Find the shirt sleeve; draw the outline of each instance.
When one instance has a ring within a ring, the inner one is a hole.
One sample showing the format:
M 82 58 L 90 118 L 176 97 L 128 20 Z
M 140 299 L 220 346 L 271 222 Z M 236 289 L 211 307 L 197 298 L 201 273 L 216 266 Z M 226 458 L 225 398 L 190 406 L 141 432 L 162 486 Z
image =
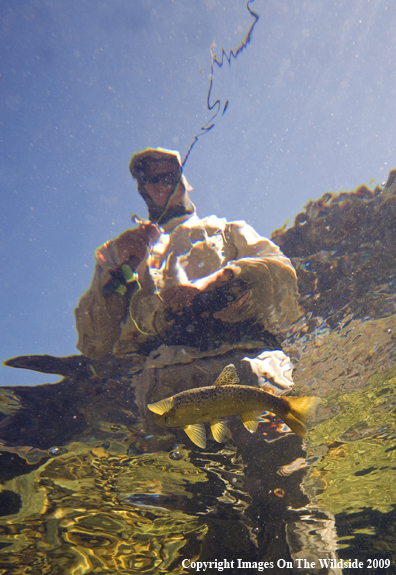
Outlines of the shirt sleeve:
M 231 241 L 236 249 L 236 254 L 235 263 L 240 259 L 248 259 L 252 261 L 267 263 L 271 262 L 284 268 L 292 275 L 296 278 L 296 272 L 289 258 L 285 256 L 277 245 L 272 241 L 259 235 L 252 226 L 243 221 L 238 221 L 229 224 L 229 232 Z
M 119 260 L 115 244 L 116 240 L 110 240 L 97 249 L 95 253 L 95 268 L 90 288 L 80 299 L 78 306 L 75 310 L 75 317 L 78 336 L 77 348 L 85 355 L 95 359 L 99 359 L 112 352 L 114 344 L 118 339 L 121 331 L 121 324 L 125 319 L 128 311 L 131 292 L 135 278 L 134 270 L 126 263 Z

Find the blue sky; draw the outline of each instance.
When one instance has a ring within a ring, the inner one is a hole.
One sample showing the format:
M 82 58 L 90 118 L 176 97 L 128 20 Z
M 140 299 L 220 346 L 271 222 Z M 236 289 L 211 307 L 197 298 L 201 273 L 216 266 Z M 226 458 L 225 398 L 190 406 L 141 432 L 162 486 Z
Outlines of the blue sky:
M 145 217 L 146 211 L 127 169 L 131 154 L 150 145 L 178 149 L 184 155 L 199 128 L 208 118 L 206 103 L 212 49 L 219 57 L 223 46 L 227 53 L 241 42 L 252 20 L 243 1 L 233 0 L 33 0 L 2 0 L 0 7 L 0 92 L 1 274 L 2 329 L 0 339 L 0 359 L 28 353 L 75 354 L 76 337 L 73 310 L 92 277 L 94 248 L 130 226 L 132 212 Z M 395 137 L 396 129 L 396 8 L 389 2 L 358 0 L 332 1 L 254 0 L 252 7 L 260 16 L 249 45 L 232 64 L 214 69 L 213 96 L 230 105 L 211 132 L 198 140 L 185 167 L 185 175 L 195 191 L 191 195 L 201 217 L 214 213 L 232 220 L 245 219 L 263 236 L 295 217 L 307 201 L 327 191 L 351 190 L 362 183 L 383 182 L 396 163 Z M 25 384 L 57 380 L 40 374 L 2 367 L 0 385 Z

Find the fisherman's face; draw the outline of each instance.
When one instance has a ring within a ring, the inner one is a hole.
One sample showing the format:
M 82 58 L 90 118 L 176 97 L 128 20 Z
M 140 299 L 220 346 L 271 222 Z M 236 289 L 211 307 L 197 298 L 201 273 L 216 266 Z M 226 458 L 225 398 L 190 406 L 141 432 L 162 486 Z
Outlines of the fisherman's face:
M 164 160 L 152 164 L 145 174 L 145 179 L 144 188 L 152 200 L 160 207 L 164 207 L 169 200 L 168 206 L 171 207 L 178 205 L 183 198 L 186 192 L 183 184 L 180 180 L 180 170 L 175 166 L 174 162 Z

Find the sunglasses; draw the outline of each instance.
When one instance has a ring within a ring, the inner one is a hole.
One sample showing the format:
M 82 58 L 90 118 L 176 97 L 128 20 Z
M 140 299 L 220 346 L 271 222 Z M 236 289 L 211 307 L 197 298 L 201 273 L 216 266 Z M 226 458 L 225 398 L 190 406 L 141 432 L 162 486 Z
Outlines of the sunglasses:
M 166 172 L 160 173 L 150 178 L 145 175 L 145 169 L 135 169 L 135 173 L 140 183 L 145 184 L 154 184 L 163 183 L 166 185 L 176 185 L 180 179 L 181 175 L 181 171 L 178 170 L 176 173 L 172 172 Z

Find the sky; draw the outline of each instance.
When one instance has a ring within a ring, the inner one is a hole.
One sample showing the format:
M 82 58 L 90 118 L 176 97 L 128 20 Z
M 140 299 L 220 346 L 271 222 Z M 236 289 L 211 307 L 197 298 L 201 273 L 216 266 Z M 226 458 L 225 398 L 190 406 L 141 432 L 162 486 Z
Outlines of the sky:
M 2 360 L 18 355 L 46 353 L 61 356 L 77 353 L 74 309 L 91 282 L 96 247 L 130 227 L 132 213 L 146 217 L 145 205 L 139 197 L 127 166 L 132 154 L 148 146 L 178 149 L 183 158 L 200 127 L 211 118 L 206 105 L 212 54 L 236 52 L 253 20 L 243 0 L 23 0 L 2 0 L 0 7 L 0 197 L 1 311 L 0 356 Z M 290 225 L 306 203 L 328 191 L 352 190 L 363 183 L 371 187 L 386 180 L 389 170 L 396 167 L 396 35 L 396 6 L 383 0 L 254 0 L 250 6 L 260 16 L 248 44 L 230 64 L 214 66 L 212 100 L 219 99 L 221 110 L 228 100 L 227 111 L 216 119 L 215 127 L 197 140 L 183 171 L 194 190 L 191 195 L 201 217 L 212 214 L 232 220 L 244 219 L 265 237 L 289 220 Z M 27 385 L 56 380 L 60 378 L 1 366 L 0 385 Z

